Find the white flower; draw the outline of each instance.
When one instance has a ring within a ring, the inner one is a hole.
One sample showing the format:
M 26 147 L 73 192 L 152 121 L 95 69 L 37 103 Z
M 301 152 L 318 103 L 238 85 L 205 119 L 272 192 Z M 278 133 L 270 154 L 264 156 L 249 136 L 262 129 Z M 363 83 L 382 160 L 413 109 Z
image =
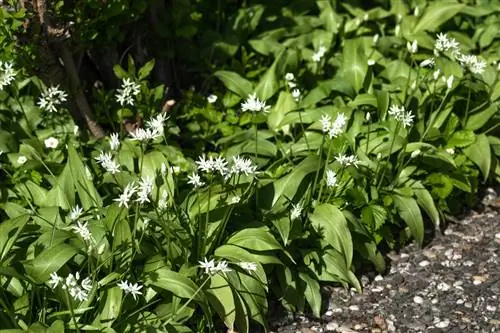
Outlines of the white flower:
M 155 117 L 149 118 L 151 119 L 146 122 L 146 128 L 151 130 L 154 133 L 158 133 L 157 137 L 158 136 L 162 136 L 164 134 L 164 130 L 165 122 L 168 118 L 166 114 L 166 113 L 161 112 Z
M 320 121 L 322 125 L 322 129 L 324 133 L 328 133 L 329 138 L 331 139 L 336 137 L 342 133 L 343 133 L 345 124 L 346 124 L 346 118 L 344 114 L 342 113 L 338 113 L 336 118 L 335 121 L 331 122 L 331 118 L 330 117 L 326 115 L 322 115 L 322 117 Z
M 378 41 L 380 36 L 378 35 L 380 34 L 375 34 L 373 37 L 372 43 L 374 44 L 372 45 L 376 45 Z
M 458 55 L 457 58 L 461 65 L 469 69 L 472 73 L 477 74 L 482 74 L 484 71 L 487 65 L 485 61 L 479 59 L 474 55 Z
M 202 181 L 201 180 L 200 176 L 195 172 L 194 172 L 190 175 L 188 175 L 188 184 L 190 184 L 194 186 L 196 188 L 198 188 L 206 184 Z
M 411 158 L 415 158 L 421 154 L 421 150 L 420 149 L 416 149 L 418 150 L 413 151 L 410 156 Z
M 414 16 L 417 17 L 419 16 L 419 6 L 416 6 L 414 10 Z
M 268 112 L 269 107 L 271 106 L 266 106 L 266 102 L 261 100 L 257 98 L 255 92 L 254 94 L 250 94 L 246 100 L 241 104 L 242 110 L 244 112 L 249 111 L 254 112 L 258 112 L 262 111 L 263 112 Z
M 435 62 L 434 58 L 430 57 L 432 58 L 429 58 L 425 60 L 420 63 L 420 67 L 430 67 L 434 66 Z
M 315 62 L 319 62 L 324 56 L 327 50 L 324 46 L 320 46 L 318 50 L 318 51 L 313 54 L 312 59 Z
M 127 208 L 129 207 L 129 203 L 131 199 L 131 197 L 135 194 L 137 190 L 137 186 L 135 186 L 134 182 L 129 182 L 126 186 L 123 192 L 118 198 L 117 198 L 113 200 L 119 202 L 119 207 L 125 206 Z
M 168 201 L 167 203 L 168 196 L 168 192 L 163 190 L 158 201 L 158 209 L 161 211 L 163 211 L 167 209 L 168 207 Z
M 130 294 L 133 296 L 134 300 L 137 300 L 137 296 L 143 294 L 140 290 L 144 287 L 143 286 L 138 284 L 138 283 L 133 284 L 128 282 L 129 281 L 125 280 L 117 284 L 121 290 L 123 290 L 126 294 Z
M 413 121 L 414 115 L 411 114 L 411 111 L 406 111 L 404 107 L 404 106 L 399 107 L 396 105 L 392 105 L 387 113 L 391 116 L 395 118 L 394 119 L 402 123 L 405 128 L 412 125 Z
M 217 171 L 223 176 L 225 176 L 228 172 L 227 164 L 229 163 L 227 161 L 224 157 L 220 156 L 216 157 L 218 158 L 213 159 L 212 165 L 213 169 Z
M 371 119 L 371 113 L 369 112 L 367 112 L 365 116 L 365 121 L 369 122 Z
M 77 226 L 73 226 L 71 227 L 75 232 L 76 233 L 86 241 L 92 243 L 94 240 L 90 231 L 88 228 L 88 222 L 85 222 L 83 225 L 81 221 L 77 221 Z
M 132 140 L 145 141 L 152 140 L 162 136 L 162 133 L 161 133 L 156 130 L 150 129 L 151 128 L 146 129 L 142 128 L 138 128 L 134 131 L 129 133 L 131 134 Z
M 232 204 L 236 204 L 240 202 L 241 198 L 240 196 L 233 196 L 230 200 L 230 202 L 228 203 Z
M 394 32 L 395 36 L 399 36 L 400 30 L 401 28 L 399 24 L 397 26 L 396 24 L 395 30 Z
M 205 156 L 206 155 L 203 155 L 199 157 L 198 161 L 195 161 L 195 162 L 198 166 L 198 170 L 209 173 L 214 170 L 214 161 L 212 157 L 211 157 L 207 159 Z
M 211 272 L 213 273 L 222 272 L 228 272 L 232 271 L 228 266 L 228 265 L 227 261 L 221 260 L 223 261 L 219 261 L 216 267 L 212 268 Z
M 294 220 L 300 218 L 303 208 L 301 204 L 300 203 L 296 204 L 298 205 L 292 204 L 292 209 L 290 214 L 291 220 Z
M 46 148 L 50 148 L 54 149 L 57 148 L 57 147 L 59 143 L 58 139 L 57 139 L 53 137 L 50 137 L 44 140 L 44 144 Z
M 74 275 L 70 274 L 64 279 L 58 275 L 55 272 L 50 275 L 51 279 L 47 283 L 54 285 L 50 287 L 54 290 L 59 284 L 63 290 L 67 290 L 70 295 L 76 300 L 81 301 L 87 300 L 89 292 L 92 288 L 91 280 L 87 277 L 80 282 L 79 284 L 80 276 L 78 272 Z
M 337 182 L 337 177 L 336 173 L 332 170 L 327 170 L 326 175 L 326 183 L 327 187 L 331 187 L 329 188 L 336 186 Z
M 149 197 L 149 196 L 153 189 L 153 181 L 151 177 L 147 176 L 146 177 L 142 177 L 141 181 L 139 183 L 139 189 L 137 193 L 138 199 L 137 197 L 136 202 L 138 202 L 142 204 L 146 202 L 150 202 Z
M 359 162 L 356 156 L 352 155 L 348 155 L 340 154 L 334 159 L 337 161 L 343 166 L 348 166 L 353 165 L 356 167 Z
M 99 156 L 95 158 L 100 165 L 108 172 L 112 174 L 119 173 L 120 164 L 114 161 L 112 155 L 109 153 L 105 153 L 101 151 L 100 155 Z
M 212 104 L 216 102 L 218 98 L 216 95 L 212 94 L 208 96 L 207 99 L 208 103 Z
M 205 270 L 205 274 L 207 274 L 211 272 L 214 269 L 215 265 L 214 259 L 207 261 L 207 258 L 204 258 L 204 261 L 198 261 L 200 265 L 200 268 L 202 268 Z
M 75 136 L 79 135 L 79 127 L 76 125 L 74 125 L 73 129 L 73 133 Z
M 257 269 L 257 264 L 253 262 L 239 262 L 238 265 L 242 268 L 248 271 L 256 271 Z
M 17 163 L 21 165 L 27 162 L 27 157 L 22 155 L 20 155 L 17 160 Z
M 413 40 L 413 41 L 411 44 L 408 40 L 407 44 L 407 48 L 409 52 L 413 54 L 417 52 L 418 48 L 418 44 L 416 40 Z
M 452 148 L 447 148 L 446 151 L 448 154 L 453 155 L 455 154 L 455 150 Z
M 293 73 L 286 73 L 285 77 L 286 81 L 293 81 L 295 78 Z
M 9 85 L 14 81 L 16 74 L 15 70 L 13 68 L 13 64 L 8 62 L 2 62 L 0 59 L 0 90 L 3 90 L 5 86 Z
M 300 90 L 299 89 L 295 89 L 292 91 L 292 95 L 295 100 L 295 101 L 299 101 L 301 94 Z
M 110 146 L 111 150 L 112 150 L 116 151 L 120 145 L 119 134 L 117 133 L 112 133 L 110 136 Z
M 42 93 L 37 103 L 42 110 L 49 112 L 57 112 L 57 106 L 61 104 L 67 100 L 67 95 L 64 91 L 59 89 L 59 85 L 54 87 L 49 87 L 46 91 Z
M 459 47 L 459 43 L 453 38 L 448 38 L 447 34 L 441 33 L 437 34 L 437 39 L 434 46 L 434 52 L 437 56 L 440 52 L 445 52 L 449 50 L 456 51 Z
M 375 65 L 376 61 L 372 59 L 369 59 L 367 62 L 368 66 L 372 66 Z
M 435 81 L 437 81 L 440 75 L 440 69 L 437 69 L 437 70 L 433 72 L 433 77 Z
M 77 205 L 76 206 L 72 208 L 68 216 L 68 217 L 71 221 L 75 221 L 76 220 L 82 215 L 83 211 L 83 209 Z
M 251 159 L 245 158 L 238 156 L 233 156 L 233 164 L 231 168 L 231 173 L 234 174 L 239 175 L 237 174 L 243 173 L 247 176 L 251 175 L 255 175 L 257 172 L 257 166 L 253 164 L 253 162 Z
M 135 83 L 131 80 L 131 79 L 127 78 L 122 80 L 122 85 L 120 89 L 117 89 L 118 93 L 116 96 L 117 101 L 121 106 L 128 105 L 133 106 L 134 104 L 134 97 L 138 95 L 140 91 L 140 85 Z

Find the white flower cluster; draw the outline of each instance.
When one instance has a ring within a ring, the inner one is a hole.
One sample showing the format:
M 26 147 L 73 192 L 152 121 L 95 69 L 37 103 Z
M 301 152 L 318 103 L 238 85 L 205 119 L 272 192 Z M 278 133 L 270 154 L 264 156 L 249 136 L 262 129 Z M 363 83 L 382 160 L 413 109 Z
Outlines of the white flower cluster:
M 335 157 L 335 160 L 341 164 L 343 166 L 347 166 L 354 165 L 356 168 L 359 162 L 356 156 L 354 155 L 349 155 L 339 154 L 339 155 Z
M 326 175 L 326 183 L 327 187 L 331 187 L 330 188 L 334 187 L 337 183 L 337 177 L 336 173 L 332 170 L 327 170 Z
M 152 192 L 153 188 L 153 180 L 148 176 L 142 177 L 140 181 L 138 186 L 136 186 L 134 181 L 127 184 L 122 193 L 118 198 L 114 199 L 114 201 L 118 202 L 120 207 L 124 206 L 124 207 L 128 208 L 133 195 L 137 194 L 136 202 L 138 202 L 142 204 L 146 202 L 150 202 L 149 196 Z
M 346 124 L 346 118 L 344 114 L 342 113 L 338 113 L 336 119 L 332 123 L 331 118 L 331 117 L 327 115 L 322 115 L 321 120 L 320 119 L 322 126 L 322 132 L 327 133 L 330 139 L 334 138 L 343 133 L 345 124 Z
M 204 258 L 204 261 L 199 261 L 200 267 L 204 269 L 206 274 L 210 274 L 212 275 L 221 272 L 229 272 L 233 270 L 228 267 L 228 262 L 223 260 L 219 261 L 216 266 L 214 258 L 208 262 L 207 258 Z M 251 272 L 257 270 L 257 264 L 253 262 L 239 262 L 238 265 L 244 269 Z
M 3 90 L 6 86 L 10 85 L 15 78 L 16 74 L 16 73 L 13 68 L 13 64 L 9 62 L 2 62 L 0 59 L 0 90 Z
M 93 243 L 94 245 L 95 241 L 89 229 L 88 228 L 88 222 L 82 223 L 81 221 L 77 221 L 77 225 L 70 228 L 74 230 L 74 232 L 77 234 L 88 243 L 89 247 L 91 250 Z
M 74 275 L 70 273 L 65 279 L 59 276 L 55 272 L 50 274 L 50 280 L 47 282 L 52 285 L 52 289 L 55 289 L 59 284 L 63 290 L 67 290 L 70 295 L 76 300 L 81 301 L 87 300 L 89 292 L 92 289 L 91 280 L 87 277 L 80 282 L 80 276 L 78 272 Z
M 48 112 L 57 112 L 57 106 L 61 104 L 67 100 L 67 95 L 64 91 L 59 89 L 59 85 L 54 87 L 49 87 L 46 91 L 42 93 L 37 103 L 40 108 L 41 109 Z
M 116 99 L 118 103 L 122 106 L 127 105 L 133 106 L 134 104 L 134 97 L 138 95 L 140 91 L 140 85 L 135 83 L 131 79 L 127 78 L 122 80 L 122 84 L 121 88 L 117 89 L 118 93 L 117 95 L 116 93 Z
M 483 74 L 486 67 L 486 62 L 477 58 L 477 56 L 473 55 L 466 55 L 461 53 L 459 47 L 459 43 L 453 38 L 449 38 L 445 33 L 438 33 L 434 48 L 434 54 L 437 56 L 441 52 L 445 52 L 451 50 L 451 54 L 461 65 L 463 67 L 467 68 L 471 72 L 475 74 Z
M 129 281 L 125 280 L 117 284 L 119 288 L 125 292 L 125 294 L 131 294 L 135 300 L 137 299 L 138 295 L 142 295 L 142 292 L 140 291 L 143 287 L 143 286 L 138 284 L 138 283 L 133 284 L 128 282 Z
M 110 136 L 110 146 L 111 150 L 115 151 L 119 148 L 120 144 L 119 135 L 118 133 L 112 133 Z
M 321 45 L 318 50 L 318 51 L 313 54 L 312 59 L 315 62 L 319 62 L 324 56 L 327 50 L 324 46 Z
M 266 106 L 266 104 L 265 100 L 261 101 L 260 99 L 256 97 L 256 93 L 254 93 L 249 95 L 247 99 L 241 104 L 242 110 L 244 112 L 250 111 L 251 112 L 265 112 L 267 113 L 270 107 L 271 106 Z
M 146 128 L 138 128 L 133 132 L 130 133 L 132 140 L 146 141 L 155 139 L 159 137 L 163 136 L 164 132 L 165 121 L 169 118 L 163 113 L 159 113 L 156 117 L 152 117 L 150 120 L 146 121 Z
M 115 174 L 120 172 L 119 167 L 120 169 L 120 164 L 113 160 L 111 153 L 105 153 L 101 151 L 100 155 L 94 159 L 98 160 L 97 161 L 106 171 L 112 173 L 110 174 Z
M 389 108 L 388 114 L 398 121 L 402 123 L 405 128 L 412 125 L 413 121 L 414 115 L 412 115 L 411 111 L 406 111 L 404 107 L 405 106 L 401 106 L 393 105 Z
M 78 205 L 76 205 L 76 206 L 72 208 L 68 216 L 68 218 L 71 220 L 69 221 L 74 221 L 78 220 L 81 215 L 83 214 L 83 209 Z
M 290 215 L 290 217 L 292 221 L 296 219 L 300 218 L 300 217 L 302 213 L 303 208 L 301 204 L 299 203 L 297 204 L 292 204 L 292 209 Z

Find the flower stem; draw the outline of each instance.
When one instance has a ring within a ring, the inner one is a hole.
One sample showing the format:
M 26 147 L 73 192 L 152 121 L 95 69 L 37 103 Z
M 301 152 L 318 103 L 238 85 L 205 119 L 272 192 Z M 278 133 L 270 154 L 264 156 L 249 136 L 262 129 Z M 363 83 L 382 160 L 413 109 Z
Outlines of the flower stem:
M 390 147 L 386 161 L 388 162 L 392 153 L 392 150 L 394 146 L 395 140 L 400 128 L 400 122 L 398 121 L 396 125 L 396 130 L 395 128 L 394 134 L 391 141 Z M 382 174 L 380 178 L 379 182 L 377 185 L 377 191 L 379 190 L 384 178 L 387 168 L 383 168 Z
M 324 147 L 325 139 L 325 135 L 323 135 L 322 140 L 320 147 L 319 154 L 319 160 L 318 160 L 316 172 L 314 180 L 313 185 L 309 193 L 308 203 L 310 204 L 311 202 L 312 194 L 316 187 L 322 162 L 322 158 Z
M 70 314 L 74 323 L 76 332 L 79 333 L 80 331 L 78 324 L 76 320 L 76 318 L 74 314 L 73 306 L 71 300 L 70 300 L 68 291 L 66 289 L 65 293 L 66 299 L 68 303 Z

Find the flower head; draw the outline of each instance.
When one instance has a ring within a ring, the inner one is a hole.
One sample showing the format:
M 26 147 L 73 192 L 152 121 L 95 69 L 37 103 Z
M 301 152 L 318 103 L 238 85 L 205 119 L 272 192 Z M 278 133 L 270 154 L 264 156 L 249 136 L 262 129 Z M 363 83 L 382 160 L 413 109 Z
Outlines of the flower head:
M 416 40 L 413 40 L 413 41 L 411 44 L 408 40 L 407 44 L 407 48 L 409 52 L 413 54 L 417 52 L 418 48 L 418 44 Z
M 238 265 L 242 268 L 248 271 L 256 271 L 257 269 L 257 264 L 253 262 L 239 262 Z
M 246 100 L 241 104 L 242 110 L 244 112 L 248 111 L 255 112 L 268 112 L 269 107 L 271 106 L 266 106 L 266 102 L 261 100 L 257 98 L 255 92 L 254 94 L 250 94 Z
M 420 67 L 430 67 L 434 66 L 435 63 L 435 59 L 431 57 L 432 58 L 429 58 L 425 60 L 420 63 Z
M 320 46 L 318 50 L 318 51 L 313 54 L 312 59 L 315 62 L 319 62 L 324 56 L 327 50 L 324 46 Z
M 76 206 L 72 208 L 68 216 L 68 217 L 71 221 L 75 221 L 76 220 L 82 215 L 83 211 L 83 209 L 77 205 Z
M 17 160 L 17 163 L 21 165 L 27 162 L 27 157 L 23 155 L 20 155 Z
M 473 55 L 458 55 L 457 59 L 463 67 L 465 67 L 471 72 L 475 74 L 482 74 L 484 71 L 486 67 L 486 62 L 477 58 L 477 56 Z
M 88 228 L 88 222 L 82 223 L 81 221 L 77 221 L 77 226 L 72 226 L 72 228 L 75 232 L 76 233 L 86 241 L 91 243 L 94 242 L 93 236 Z
M 253 162 L 251 159 L 238 156 L 233 156 L 233 164 L 231 168 L 231 174 L 235 174 L 237 175 L 242 173 L 246 175 L 247 176 L 251 175 L 255 175 L 257 172 L 257 166 L 253 164 Z
M 116 151 L 120 145 L 119 134 L 117 133 L 112 133 L 110 136 L 110 146 L 111 150 L 112 150 Z
M 338 113 L 336 119 L 332 122 L 330 117 L 326 115 L 322 115 L 322 117 L 320 121 L 322 125 L 322 129 L 324 133 L 327 133 L 330 139 L 334 138 L 338 136 L 343 133 L 345 124 L 346 124 L 346 118 L 344 114 L 342 113 Z
M 58 139 L 57 139 L 53 137 L 50 137 L 44 140 L 44 144 L 46 148 L 50 148 L 54 149 L 57 148 L 57 147 L 59 143 Z
M 404 107 L 405 106 L 402 106 L 392 105 L 387 113 L 391 116 L 395 118 L 394 119 L 402 123 L 405 128 L 412 125 L 413 121 L 414 115 L 411 114 L 411 111 L 406 111 Z
M 293 81 L 295 78 L 293 73 L 286 73 L 285 78 L 286 81 Z
M 326 185 L 331 188 L 332 187 L 334 187 L 337 183 L 337 178 L 336 173 L 332 170 L 327 170 L 326 175 Z
M 142 204 L 146 202 L 150 202 L 149 197 L 149 196 L 153 189 L 153 181 L 151 177 L 147 176 L 146 177 L 142 177 L 141 181 L 139 183 L 139 188 L 137 193 L 137 197 L 136 201 Z
M 101 151 L 100 155 L 94 159 L 98 160 L 97 161 L 106 171 L 112 173 L 110 174 L 115 174 L 120 172 L 119 167 L 120 169 L 120 164 L 114 161 L 112 155 L 109 153 L 105 153 Z
M 123 192 L 123 193 L 117 198 L 113 200 L 119 202 L 119 207 L 126 206 L 128 209 L 131 198 L 136 192 L 138 188 L 135 184 L 134 182 L 129 182 L 126 186 Z
M 129 281 L 125 280 L 117 284 L 119 288 L 125 292 L 125 294 L 131 294 L 135 300 L 137 299 L 138 295 L 142 295 L 142 292 L 140 291 L 143 287 L 143 286 L 138 284 L 138 283 L 133 284 L 128 282 Z
M 197 188 L 201 187 L 206 184 L 202 181 L 201 180 L 200 175 L 195 172 L 194 172 L 190 175 L 188 175 L 188 184 L 190 184 Z
M 9 62 L 2 62 L 0 59 L 0 90 L 3 90 L 5 86 L 9 85 L 14 81 L 16 74 L 15 70 L 13 68 L 13 64 Z
M 297 103 L 300 100 L 301 94 L 300 90 L 296 88 L 292 92 L 292 96 Z
M 117 89 L 117 92 L 116 97 L 117 101 L 121 106 L 128 105 L 133 106 L 134 104 L 134 97 L 138 95 L 140 91 L 140 85 L 135 83 L 131 79 L 127 78 L 122 80 L 122 84 L 121 88 Z
M 348 155 L 340 154 L 334 159 L 337 161 L 343 166 L 348 166 L 353 165 L 356 167 L 359 162 L 356 156 L 354 155 Z
M 301 204 L 299 203 L 297 204 L 292 204 L 292 209 L 290 214 L 291 220 L 299 219 L 302 213 L 303 208 Z
M 216 102 L 218 98 L 216 95 L 212 94 L 208 96 L 207 99 L 208 103 L 212 104 Z
M 201 269 L 202 267 L 205 271 L 205 274 L 207 274 L 211 272 L 215 266 L 215 264 L 214 259 L 213 259 L 209 261 L 208 262 L 207 258 L 204 258 L 204 261 L 199 261 L 200 267 Z
M 60 90 L 58 85 L 54 87 L 50 87 L 42 93 L 37 103 L 42 110 L 49 112 L 57 112 L 57 106 L 58 106 L 67 100 L 67 94 L 62 90 Z
M 450 38 L 444 33 L 440 33 L 437 35 L 437 39 L 435 43 L 434 48 L 435 54 L 439 54 L 439 52 L 445 52 L 449 50 L 456 51 L 459 47 L 459 43 L 454 39 L 456 38 Z
M 54 272 L 50 274 L 50 279 L 47 283 L 52 284 L 51 288 L 55 289 L 59 284 L 63 290 L 67 290 L 70 295 L 76 300 L 81 301 L 87 300 L 89 292 L 92 288 L 92 284 L 91 280 L 87 277 L 80 282 L 80 275 L 77 271 L 76 275 L 70 274 L 65 279 L 57 275 L 58 274 Z

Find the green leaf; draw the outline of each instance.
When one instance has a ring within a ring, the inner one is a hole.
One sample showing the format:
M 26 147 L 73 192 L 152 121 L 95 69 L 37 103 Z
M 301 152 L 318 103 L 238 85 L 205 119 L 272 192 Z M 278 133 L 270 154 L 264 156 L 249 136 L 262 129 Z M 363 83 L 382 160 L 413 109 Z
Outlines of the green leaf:
M 435 31 L 444 23 L 453 17 L 465 8 L 466 4 L 460 4 L 454 1 L 439 1 L 430 4 L 426 9 L 424 13 L 417 24 L 413 29 L 414 32 L 417 32 L 425 30 L 431 31 Z
M 448 142 L 447 145 L 448 148 L 460 147 L 461 148 L 466 147 L 470 145 L 475 142 L 476 137 L 473 131 L 471 130 L 461 130 L 454 133 Z
M 304 294 L 307 301 L 311 307 L 314 316 L 318 318 L 322 315 L 320 314 L 321 306 L 321 301 L 320 286 L 317 280 L 306 273 L 302 272 L 299 272 L 299 276 L 306 284 L 306 286 Z
M 142 67 L 139 70 L 138 76 L 139 80 L 143 80 L 143 79 L 147 78 L 153 69 L 155 65 L 155 59 L 153 59 L 148 62 Z
M 264 227 L 252 228 L 247 228 L 239 231 L 228 239 L 226 243 L 234 245 L 243 247 L 248 249 L 257 251 L 278 250 L 282 249 L 280 245 L 272 235 L 268 227 L 262 226 Z
M 260 99 L 265 100 L 273 96 L 277 91 L 279 89 L 278 80 L 276 76 L 276 66 L 283 56 L 284 52 L 283 50 L 280 55 L 278 55 L 272 65 L 267 70 L 260 80 L 256 88 L 255 87 L 255 92 Z
M 17 239 L 20 235 L 24 227 L 29 220 L 31 215 L 25 214 L 12 219 L 6 220 L 0 223 L 0 263 L 8 256 L 10 250 L 14 245 Z
M 369 224 L 371 231 L 377 231 L 385 222 L 387 218 L 387 212 L 385 208 L 381 206 L 372 204 L 371 205 L 363 207 L 361 214 L 362 220 Z
M 422 216 L 418 205 L 415 199 L 408 197 L 397 195 L 392 196 L 395 206 L 399 213 L 402 219 L 405 221 L 409 228 L 412 235 L 421 247 L 423 242 L 424 232 L 424 226 Z
M 306 176 L 316 170 L 319 160 L 316 155 L 310 155 L 306 158 L 294 168 L 292 172 L 285 176 L 274 182 L 274 195 L 272 203 L 272 206 L 274 206 L 278 200 L 283 196 L 287 198 L 292 199 L 297 191 L 300 185 Z
M 123 293 L 121 289 L 117 286 L 110 288 L 106 291 L 105 302 L 104 306 L 101 312 L 99 317 L 100 321 L 103 325 L 107 327 L 111 327 L 114 321 L 119 317 L 121 310 L 122 295 Z
M 225 258 L 232 261 L 254 262 L 262 264 L 276 264 L 283 265 L 280 259 L 273 255 L 268 255 L 264 253 L 252 253 L 241 247 L 230 244 L 225 244 L 215 249 L 214 255 L 218 257 Z
M 343 72 L 346 78 L 353 86 L 357 93 L 363 86 L 363 82 L 368 69 L 367 59 L 362 47 L 361 40 L 359 39 L 349 39 L 344 42 L 343 59 Z
M 33 278 L 38 283 L 46 282 L 49 278 L 51 273 L 55 272 L 58 270 L 78 252 L 74 247 L 64 243 L 60 243 L 45 250 L 34 259 L 26 261 L 24 264 L 25 269 L 29 276 Z
M 476 137 L 476 142 L 465 149 L 464 150 L 465 155 L 473 162 L 478 166 L 482 174 L 485 181 L 488 177 L 490 171 L 491 163 L 491 152 L 490 147 L 487 136 L 485 134 L 481 134 Z
M 228 89 L 236 93 L 243 98 L 247 98 L 248 95 L 252 93 L 253 89 L 252 83 L 242 77 L 238 74 L 234 72 L 221 70 L 214 73 L 214 75 L 222 81 L 226 87 Z
M 492 103 L 489 107 L 479 112 L 473 113 L 475 114 L 470 115 L 465 126 L 465 129 L 473 131 L 475 131 L 479 129 L 484 126 L 491 117 L 497 112 L 498 108 L 493 104 Z
M 72 145 L 68 145 L 68 163 L 70 167 L 71 175 L 80 199 L 80 201 L 84 209 L 87 210 L 93 207 L 102 207 L 102 200 L 99 194 L 94 186 L 93 182 L 87 177 L 84 166 L 74 146 Z
M 414 192 L 418 205 L 423 208 L 436 227 L 440 227 L 440 216 L 433 199 L 431 195 L 428 190 L 424 187 L 422 183 L 416 180 L 411 186 Z
M 346 267 L 349 268 L 351 265 L 353 253 L 353 245 L 351 235 L 344 215 L 340 209 L 330 204 L 321 204 L 315 208 L 314 213 L 308 216 L 313 227 L 319 234 L 323 236 L 324 241 L 341 253 L 344 257 Z
M 166 268 L 160 268 L 156 270 L 148 273 L 146 279 L 147 283 L 157 287 L 171 292 L 175 295 L 182 298 L 191 298 L 191 297 L 202 305 L 206 303 L 205 295 L 203 290 L 197 290 L 198 286 L 188 278 L 181 274 L 170 270 Z
M 130 263 L 132 259 L 133 249 L 132 235 L 130 229 L 129 222 L 125 219 L 118 219 L 116 223 L 113 234 L 114 235 L 113 240 L 112 248 L 115 255 L 114 258 L 116 265 L 122 269 L 123 271 L 127 270 Z
M 267 123 L 270 129 L 274 131 L 279 130 L 279 126 L 285 115 L 296 108 L 296 103 L 292 96 L 289 92 L 282 91 L 279 95 L 276 103 L 269 114 L 267 119 Z
M 234 322 L 237 314 L 235 302 L 232 290 L 227 281 L 220 274 L 215 274 L 210 277 L 210 285 L 206 292 L 206 295 L 209 302 L 219 315 L 224 322 L 227 328 L 231 331 L 234 327 Z

